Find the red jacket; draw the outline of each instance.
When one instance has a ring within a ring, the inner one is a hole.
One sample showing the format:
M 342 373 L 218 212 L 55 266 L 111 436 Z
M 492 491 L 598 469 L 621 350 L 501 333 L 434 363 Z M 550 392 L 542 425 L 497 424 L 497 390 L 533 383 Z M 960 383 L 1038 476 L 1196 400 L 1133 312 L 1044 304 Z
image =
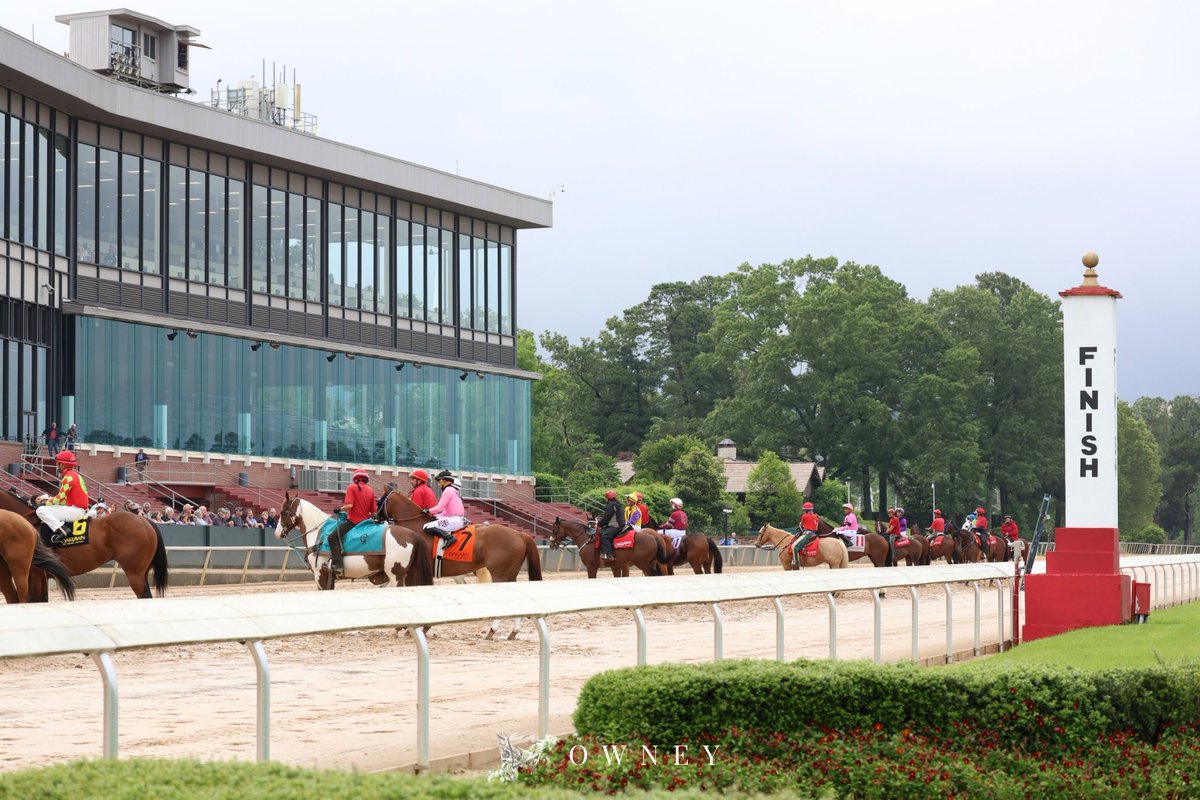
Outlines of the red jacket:
M 940 517 L 935 517 L 932 522 L 930 530 L 934 533 L 944 533 L 945 527 L 945 520 Z
M 76 470 L 72 468 L 64 472 L 61 479 L 60 492 L 47 502 L 51 505 L 60 505 L 77 507 L 85 510 L 89 508 L 89 500 L 83 480 Z
M 815 532 L 818 530 L 819 520 L 818 516 L 812 512 L 805 512 L 800 519 L 800 526 L 802 530 Z
M 348 510 L 347 516 L 350 522 L 357 524 L 373 516 L 376 511 L 376 500 L 374 492 L 367 483 L 354 482 L 346 489 L 344 504 L 350 504 L 352 508 Z
M 1010 541 L 1016 541 L 1019 537 L 1019 530 L 1017 525 L 1013 520 L 1008 520 L 1003 523 L 1001 527 L 1001 533 Z
M 659 530 L 687 530 L 688 519 L 686 513 L 681 509 L 675 509 L 671 514 L 668 520 L 660 526 Z
M 888 526 L 887 533 L 890 535 L 900 535 L 900 523 L 898 517 L 891 517 L 888 522 Z
M 421 483 L 413 491 L 410 499 L 423 511 L 427 511 L 437 503 L 437 499 L 431 488 L 426 484 Z

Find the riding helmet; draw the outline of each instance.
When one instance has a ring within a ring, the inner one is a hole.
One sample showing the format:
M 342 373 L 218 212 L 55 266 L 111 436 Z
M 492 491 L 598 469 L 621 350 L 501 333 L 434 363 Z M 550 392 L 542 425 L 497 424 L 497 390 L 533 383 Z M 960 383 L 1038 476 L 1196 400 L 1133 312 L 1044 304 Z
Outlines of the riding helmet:
M 422 482 L 429 482 L 429 476 L 427 472 L 422 469 L 417 469 L 412 472 L 410 476 L 412 478 L 418 479 Z
M 802 507 L 804 511 L 810 511 L 814 509 L 813 503 L 809 502 L 805 502 Z
M 455 480 L 454 475 L 448 470 L 443 470 L 434 477 L 436 481 L 448 480 L 452 482 Z
M 610 489 L 605 492 L 604 497 L 608 500 L 613 500 L 617 498 L 617 493 L 613 490 Z
M 683 501 L 678 498 L 671 498 L 669 502 L 672 505 L 678 508 L 683 508 Z
M 75 466 L 77 463 L 77 459 L 73 451 L 63 450 L 58 453 L 55 458 L 55 461 L 63 465 Z
M 943 514 L 942 513 L 941 509 L 936 509 L 936 507 L 932 513 L 936 516 L 940 516 Z
M 352 482 L 369 482 L 369 477 L 368 473 L 364 470 L 361 469 L 354 472 L 352 478 Z

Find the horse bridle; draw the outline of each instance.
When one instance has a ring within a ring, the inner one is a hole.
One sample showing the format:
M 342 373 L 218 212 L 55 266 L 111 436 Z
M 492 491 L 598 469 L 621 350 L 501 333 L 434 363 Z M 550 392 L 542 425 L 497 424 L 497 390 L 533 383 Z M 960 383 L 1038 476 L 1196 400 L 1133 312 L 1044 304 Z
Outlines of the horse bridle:
M 551 537 L 549 545 L 551 549 L 557 549 L 563 545 L 568 538 L 580 549 L 590 543 L 595 534 L 596 524 L 595 519 L 589 520 L 584 523 L 580 535 L 587 538 L 582 544 L 570 534 L 566 532 L 567 530 L 563 525 L 570 524 L 570 520 L 562 520 L 558 520 L 557 531 L 562 535 L 557 538 Z
M 282 538 L 283 542 L 293 550 L 301 551 L 304 557 L 317 552 L 319 543 L 319 536 L 310 547 L 304 540 L 308 530 L 304 527 L 302 518 L 298 516 L 299 497 L 291 499 L 290 503 L 293 507 L 290 513 L 293 515 L 292 526 L 285 529 L 285 534 Z M 292 532 L 299 531 L 300 541 L 304 543 L 303 549 L 292 540 L 297 536 Z M 280 526 L 282 526 L 284 513 L 288 513 L 288 507 L 286 504 L 280 513 Z

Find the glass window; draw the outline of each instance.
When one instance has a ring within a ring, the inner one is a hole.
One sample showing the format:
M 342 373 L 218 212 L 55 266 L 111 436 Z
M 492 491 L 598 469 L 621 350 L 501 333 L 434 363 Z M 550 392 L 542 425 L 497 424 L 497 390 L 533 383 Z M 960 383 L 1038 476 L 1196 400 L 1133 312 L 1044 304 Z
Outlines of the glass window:
M 396 307 L 396 316 L 400 318 L 407 318 L 411 316 L 410 297 L 409 247 L 409 228 L 410 224 L 407 220 L 396 219 L 396 244 L 395 248 L 396 276 L 395 285 Z
M 487 332 L 500 333 L 500 272 L 499 243 L 488 241 L 487 246 L 487 296 L 486 300 L 487 316 Z
M 49 250 L 50 246 L 48 233 L 50 217 L 50 196 L 49 187 L 53 175 L 50 157 L 50 132 L 37 127 L 37 148 L 38 178 L 36 182 L 36 189 L 37 201 L 35 246 L 44 250 Z
M 265 293 L 267 289 L 267 273 L 269 246 L 269 229 L 270 215 L 269 190 L 265 187 L 255 184 L 251 188 L 252 195 L 251 228 L 251 248 L 252 258 L 251 291 Z
M 122 153 L 120 157 L 120 264 L 125 269 L 137 270 L 141 268 L 140 258 L 141 240 L 140 224 L 141 210 L 141 165 L 138 157 Z
M 35 125 L 25 122 L 24 127 L 23 186 L 23 226 L 20 241 L 29 245 L 35 245 L 35 211 L 37 207 L 36 202 L 36 158 L 37 136 Z
M 459 233 L 458 295 L 458 305 L 459 325 L 463 328 L 471 328 L 471 315 L 472 255 L 472 237 Z
M 145 272 L 158 274 L 159 270 L 159 252 L 161 244 L 161 174 L 162 166 L 159 162 L 145 158 L 142 163 L 142 181 L 141 254 L 142 268 Z
M 390 313 L 390 235 L 389 228 L 390 220 L 388 216 L 383 214 L 376 214 L 375 246 L 376 258 L 376 281 L 377 311 L 381 313 Z
M 110 26 L 110 55 L 126 58 L 133 58 L 135 50 L 135 44 L 136 38 L 133 30 L 114 24 Z
M 454 258 L 453 231 L 442 229 L 440 233 L 440 320 L 442 324 L 453 325 L 453 299 L 455 267 Z
M 321 249 L 321 219 L 320 215 L 321 201 L 316 198 L 305 198 L 306 211 L 305 230 L 305 296 L 307 300 L 317 302 L 321 301 L 320 261 Z
M 97 253 L 101 264 L 105 266 L 117 266 L 118 190 L 118 155 L 115 151 L 100 149 L 98 172 L 99 176 L 98 189 L 98 208 L 99 208 Z
M 208 283 L 223 286 L 226 282 L 226 177 L 208 174 L 208 210 L 207 214 L 208 226 Z
M 360 250 L 360 308 L 369 311 L 375 310 L 375 244 L 374 239 L 376 230 L 375 216 L 373 212 L 361 211 L 360 216 L 361 245 Z
M 79 144 L 77 150 L 78 156 L 77 198 L 76 215 L 77 257 L 80 262 L 96 263 L 96 216 L 97 176 L 97 148 L 91 145 Z
M 167 230 L 167 262 L 170 276 L 177 278 L 186 277 L 187 172 L 185 168 L 175 165 L 170 165 L 169 171 Z
M 343 236 L 342 232 L 344 209 L 340 204 L 329 204 L 327 265 L 328 275 L 328 304 L 333 305 L 342 305 L 342 278 Z
M 157 58 L 156 52 L 157 48 L 157 37 L 148 33 L 143 33 L 143 57 L 154 60 Z
M 178 42 L 177 55 L 177 68 L 183 70 L 188 70 L 188 58 L 189 60 L 188 45 L 183 41 Z
M 270 189 L 270 260 L 269 269 L 270 291 L 271 295 L 284 296 L 286 283 L 286 238 L 287 234 L 286 209 L 286 193 L 279 189 Z
M 474 236 L 473 242 L 474 277 L 473 294 L 473 328 L 480 331 L 487 330 L 486 309 L 487 275 L 486 261 L 487 249 L 485 240 Z
M 6 435 L 12 438 L 18 438 L 21 434 L 18 423 L 19 411 L 18 387 L 22 385 L 19 375 L 19 353 L 17 341 L 6 340 L 2 342 L 5 353 L 5 362 L 4 381 L 6 404 L 5 422 L 6 426 Z
M 359 308 L 359 301 L 360 276 L 359 271 L 359 247 L 360 243 L 359 210 L 352 208 L 345 208 L 343 238 L 346 261 L 344 300 L 344 305 L 349 308 Z
M 426 318 L 430 321 L 436 323 L 440 321 L 442 295 L 443 291 L 440 280 L 439 261 L 439 245 L 440 237 L 444 232 L 432 226 L 428 226 L 425 230 L 426 240 L 423 249 L 423 267 L 425 282 L 425 300 Z
M 288 194 L 287 215 L 287 293 L 289 297 L 300 299 L 304 298 L 304 257 L 305 251 L 304 228 L 304 205 L 305 199 L 301 194 Z
M 226 208 L 227 216 L 227 274 L 226 281 L 228 286 L 239 289 L 242 285 L 244 267 L 242 253 L 244 235 L 243 206 L 245 195 L 245 184 L 241 181 L 229 179 Z
M 19 242 L 21 221 L 20 214 L 20 192 L 21 170 L 20 166 L 21 150 L 21 121 L 13 115 L 8 118 L 7 174 L 8 178 L 7 194 L 8 226 L 8 238 Z
M 500 271 L 499 278 L 500 312 L 500 333 L 509 335 L 513 335 L 512 290 L 512 245 L 502 244 L 500 248 Z
M 190 281 L 202 282 L 206 281 L 206 251 L 208 210 L 206 206 L 207 186 L 206 173 L 190 168 L 188 176 L 188 277 Z
M 418 320 L 426 320 L 426 286 L 425 282 L 426 270 L 426 235 L 427 231 L 426 226 L 415 223 L 412 226 L 412 232 L 410 245 L 412 280 L 412 318 Z
M 64 136 L 55 136 L 54 168 L 54 252 L 59 255 L 66 255 L 67 241 L 67 178 L 68 160 L 67 156 L 69 144 L 68 139 Z M 0 227 L 2 227 L 3 205 L 2 192 L 0 192 Z M 4 133 L 0 129 L 0 139 Z
M 7 201 L 7 193 L 4 178 L 9 152 L 7 141 L 8 129 L 8 115 L 0 111 L 0 238 L 6 238 L 5 230 Z

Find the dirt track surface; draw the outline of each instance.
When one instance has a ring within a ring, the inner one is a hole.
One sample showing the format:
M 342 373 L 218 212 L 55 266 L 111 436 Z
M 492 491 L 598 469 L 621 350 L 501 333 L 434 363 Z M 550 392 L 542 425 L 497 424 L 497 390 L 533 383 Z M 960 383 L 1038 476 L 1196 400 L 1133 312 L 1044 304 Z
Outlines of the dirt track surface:
M 372 771 L 416 761 L 416 645 L 411 639 L 388 630 L 290 638 L 264 642 L 271 672 L 271 759 L 300 765 Z M 208 644 L 119 653 L 113 656 L 120 690 L 119 755 L 253 760 L 255 756 L 255 670 L 248 649 L 238 644 Z M 496 747 L 497 735 L 537 733 L 539 644 L 536 630 L 527 620 L 517 640 L 484 641 L 482 624 L 443 625 L 431 631 L 431 754 L 433 758 Z M 100 675 L 90 656 L 76 655 L 0 662 L 0 769 L 11 770 L 102 755 L 103 697 Z M 637 664 L 637 638 L 632 613 L 593 612 L 551 617 L 551 732 L 569 732 L 579 688 L 595 672 Z M 647 609 L 649 663 L 710 661 L 714 653 L 712 612 L 705 606 Z M 769 600 L 722 604 L 725 658 L 775 658 L 775 612 Z M 829 653 L 827 606 L 823 598 L 787 599 L 786 658 L 826 658 Z M 838 599 L 838 658 L 872 658 L 874 610 L 869 593 L 859 593 Z M 905 590 L 884 599 L 882 653 L 888 662 L 911 658 L 911 602 Z M 941 586 L 920 591 L 920 657 L 933 659 L 945 653 L 945 596 Z M 969 650 L 973 644 L 974 595 L 969 587 L 954 588 L 955 651 Z M 201 596 L 247 592 L 312 592 L 310 582 L 240 586 L 179 587 L 170 596 Z M 981 636 L 984 645 L 997 641 L 997 592 L 983 589 Z M 126 597 L 128 590 L 83 590 L 81 603 Z M 359 582 L 336 591 L 385 591 Z M 547 580 L 580 580 L 576 573 L 550 573 Z

